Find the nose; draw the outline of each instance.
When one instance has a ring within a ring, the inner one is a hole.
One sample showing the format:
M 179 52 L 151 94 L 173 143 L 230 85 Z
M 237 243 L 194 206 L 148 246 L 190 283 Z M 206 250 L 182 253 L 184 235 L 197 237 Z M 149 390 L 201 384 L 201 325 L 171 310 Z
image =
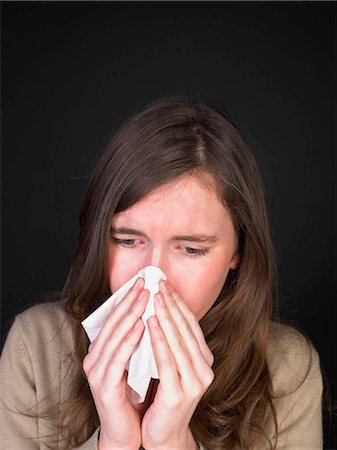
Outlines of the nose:
M 159 268 L 163 271 L 166 276 L 168 281 L 173 289 L 180 293 L 182 287 L 181 282 L 181 273 L 182 267 L 177 266 L 175 258 L 173 253 L 169 246 L 154 246 L 146 252 L 146 258 L 143 262 L 144 266 L 152 265 Z
M 165 273 L 168 278 L 170 273 L 169 262 L 168 253 L 164 248 L 160 247 L 153 247 L 150 251 L 149 249 L 146 260 L 146 265 L 151 265 L 157 267 L 158 267 Z

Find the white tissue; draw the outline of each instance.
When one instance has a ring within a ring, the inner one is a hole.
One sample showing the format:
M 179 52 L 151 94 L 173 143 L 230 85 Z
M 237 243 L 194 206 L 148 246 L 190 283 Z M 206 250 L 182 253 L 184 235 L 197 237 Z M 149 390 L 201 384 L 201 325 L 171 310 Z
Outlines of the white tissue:
M 126 368 L 128 372 L 127 384 L 133 389 L 133 403 L 142 403 L 145 399 L 151 378 L 158 379 L 159 377 L 156 363 L 153 352 L 149 331 L 147 327 L 147 319 L 151 316 L 155 314 L 154 305 L 154 296 L 159 290 L 159 281 L 166 278 L 165 274 L 158 267 L 152 266 L 147 266 L 141 270 L 121 287 L 98 308 L 81 323 L 85 330 L 91 342 L 97 337 L 104 323 L 106 318 L 110 313 L 113 307 L 121 301 L 139 277 L 143 277 L 145 281 L 144 287 L 149 290 L 150 295 L 147 307 L 142 317 L 145 327 L 143 335 Z

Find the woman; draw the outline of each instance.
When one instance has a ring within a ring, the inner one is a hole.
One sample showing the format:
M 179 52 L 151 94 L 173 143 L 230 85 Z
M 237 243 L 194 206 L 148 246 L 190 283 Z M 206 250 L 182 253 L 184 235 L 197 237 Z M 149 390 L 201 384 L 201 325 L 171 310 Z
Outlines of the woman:
M 152 103 L 129 119 L 111 140 L 95 169 L 81 210 L 79 243 L 60 302 L 37 306 L 18 316 L 8 336 L 1 361 L 1 372 L 3 440 L 8 448 L 41 448 L 54 443 L 57 448 L 106 449 L 209 449 L 297 449 L 322 448 L 321 400 L 322 384 L 317 352 L 298 332 L 277 322 L 272 311 L 276 295 L 276 278 L 273 252 L 260 177 L 253 155 L 233 124 L 213 108 L 178 97 Z M 148 265 L 160 267 L 167 277 L 155 299 L 155 315 L 147 321 L 159 374 L 159 382 L 153 379 L 144 402 L 134 406 L 126 379 L 125 366 L 136 348 L 144 331 L 143 315 L 149 296 L 141 277 L 108 317 L 99 335 L 90 346 L 80 322 L 142 268 Z

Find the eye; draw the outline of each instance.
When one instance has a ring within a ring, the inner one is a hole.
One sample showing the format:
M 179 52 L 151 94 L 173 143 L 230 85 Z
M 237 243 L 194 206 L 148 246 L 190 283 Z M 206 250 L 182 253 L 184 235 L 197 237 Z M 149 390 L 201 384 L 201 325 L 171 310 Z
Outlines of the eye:
M 187 247 L 182 247 L 185 252 L 186 253 L 190 256 L 195 257 L 199 256 L 203 256 L 207 253 L 208 249 L 201 249 L 189 247 L 185 246 Z
M 127 248 L 131 248 L 135 247 L 138 242 L 138 240 L 136 239 L 121 239 L 114 237 L 112 237 L 112 240 L 115 245 Z

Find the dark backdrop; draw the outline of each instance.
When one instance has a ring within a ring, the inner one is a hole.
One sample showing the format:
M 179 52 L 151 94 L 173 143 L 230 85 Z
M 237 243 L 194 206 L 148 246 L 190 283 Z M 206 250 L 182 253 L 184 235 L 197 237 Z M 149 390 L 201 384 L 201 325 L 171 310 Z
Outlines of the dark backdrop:
M 33 303 L 43 292 L 61 289 L 66 277 L 78 235 L 78 211 L 91 167 L 99 151 L 114 129 L 137 108 L 159 97 L 171 94 L 204 95 L 222 103 L 252 146 L 264 178 L 273 234 L 278 258 L 282 317 L 297 324 L 312 340 L 320 353 L 323 369 L 329 380 L 332 397 L 336 398 L 336 366 L 334 238 L 334 55 L 335 5 L 331 3 L 177 2 L 120 2 L 2 2 L 2 240 L 1 329 L 3 340 L 14 315 Z M 325 420 L 326 448 L 335 448 L 333 429 Z

